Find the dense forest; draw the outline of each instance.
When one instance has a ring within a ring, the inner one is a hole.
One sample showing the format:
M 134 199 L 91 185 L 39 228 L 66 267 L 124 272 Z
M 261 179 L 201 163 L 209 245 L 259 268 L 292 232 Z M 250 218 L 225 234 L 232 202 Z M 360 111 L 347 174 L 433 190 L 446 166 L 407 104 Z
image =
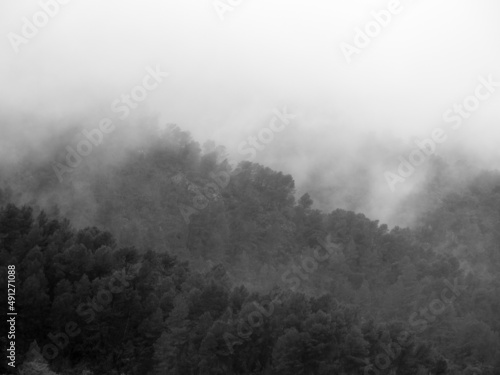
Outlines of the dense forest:
M 340 375 L 363 374 L 419 375 L 428 374 L 499 375 L 500 371 L 500 172 L 476 170 L 473 166 L 432 157 L 425 184 L 401 203 L 401 213 L 412 209 L 416 214 L 411 228 L 389 227 L 360 213 L 339 209 L 328 212 L 316 208 L 310 194 L 297 195 L 293 177 L 245 160 L 236 167 L 229 162 L 224 148 L 211 142 L 200 145 L 186 132 L 174 126 L 160 133 L 147 126 L 140 130 L 146 134 L 133 147 L 121 148 L 119 136 L 89 155 L 76 169 L 60 169 L 65 157 L 56 152 L 48 156 L 26 155 L 17 165 L 2 167 L 0 199 L 0 278 L 7 281 L 8 265 L 15 265 L 17 322 L 16 345 L 18 374 L 159 374 L 180 375 L 219 374 Z M 9 341 L 2 335 L 2 353 L 8 351 Z M 2 296 L 7 296 L 7 283 L 1 282 Z

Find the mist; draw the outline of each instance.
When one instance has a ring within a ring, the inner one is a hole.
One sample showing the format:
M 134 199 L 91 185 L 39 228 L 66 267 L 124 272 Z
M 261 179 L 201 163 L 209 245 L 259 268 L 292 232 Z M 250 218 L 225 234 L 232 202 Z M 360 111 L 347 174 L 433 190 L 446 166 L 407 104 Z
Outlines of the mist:
M 6 330 L 0 341 L 2 373 L 57 375 L 312 374 L 500 374 L 500 112 L 500 2 L 496 0 L 105 0 L 0 0 L 0 280 Z
M 26 37 L 25 17 L 31 23 L 47 1 L 3 2 L 0 6 L 0 34 L 5 36 L 0 44 L 0 124 L 2 132 L 0 151 L 3 163 L 14 165 L 31 152 L 51 161 L 77 138 L 77 132 L 97 128 L 103 118 L 113 119 L 115 127 L 122 124 L 116 103 L 144 81 L 149 68 L 167 74 L 126 117 L 125 122 L 132 125 L 128 136 L 115 132 L 108 134 L 100 147 L 104 149 L 120 134 L 120 145 L 125 149 L 141 142 L 141 120 L 149 118 L 160 127 L 176 124 L 201 144 L 210 139 L 225 147 L 232 160 L 249 160 L 241 150 L 242 144 L 268 126 L 277 112 L 285 109 L 294 116 L 282 131 L 275 132 L 272 141 L 255 150 L 253 161 L 294 176 L 298 196 L 309 191 L 317 208 L 326 211 L 338 208 L 353 210 L 391 225 L 411 225 L 412 218 L 402 218 L 398 209 L 407 196 L 416 192 L 425 180 L 430 158 L 423 162 L 412 175 L 390 189 L 385 172 L 396 173 L 401 157 L 408 158 L 418 140 L 428 139 L 436 128 L 443 129 L 447 139 L 436 146 L 435 155 L 451 162 L 464 159 L 481 168 L 493 169 L 499 167 L 500 155 L 497 147 L 500 91 L 496 89 L 454 129 L 453 123 L 444 119 L 446 112 L 474 93 L 482 78 L 500 82 L 500 49 L 498 45 L 500 4 L 493 0 L 470 2 L 464 0 L 418 1 L 318 1 L 311 3 L 292 0 L 223 2 L 186 0 L 182 1 L 71 1 L 52 7 L 53 17 L 30 38 Z M 391 7 L 396 9 L 380 32 L 363 48 L 355 47 L 357 28 L 364 30 L 374 17 Z M 114 146 L 105 155 L 120 159 L 120 149 Z M 344 43 L 359 51 L 346 56 Z

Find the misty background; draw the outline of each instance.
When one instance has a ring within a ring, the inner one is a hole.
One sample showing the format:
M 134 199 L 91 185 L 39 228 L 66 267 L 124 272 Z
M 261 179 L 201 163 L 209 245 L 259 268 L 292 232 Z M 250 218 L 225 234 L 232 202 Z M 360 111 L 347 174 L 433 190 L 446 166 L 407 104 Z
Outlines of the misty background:
M 0 336 L 0 348 L 20 374 L 40 375 L 199 374 L 358 374 L 372 372 L 383 374 L 500 375 L 500 155 L 497 145 L 499 137 L 500 64 L 499 0 L 315 0 L 174 0 L 0 0 L 0 280 L 0 294 L 9 297 L 4 306 L 19 317 L 8 322 L 9 336 Z M 118 276 L 127 281 L 117 294 L 111 287 Z M 359 49 L 348 57 L 345 48 Z
M 297 116 L 253 161 L 294 176 L 298 196 L 309 191 L 317 208 L 327 211 L 336 208 L 353 210 L 392 225 L 409 225 L 413 217 L 401 215 L 401 204 L 425 179 L 428 162 L 419 167 L 414 175 L 391 192 L 384 178 L 384 171 L 396 171 L 399 156 L 407 157 L 415 139 L 428 138 L 435 127 L 442 127 L 448 135 L 448 140 L 437 148 L 437 154 L 452 164 L 464 160 L 485 169 L 499 168 L 500 156 L 497 146 L 500 92 L 496 92 L 455 132 L 443 119 L 443 114 L 456 103 L 473 94 L 480 76 L 500 79 L 500 49 L 498 45 L 500 3 L 494 0 L 467 1 L 463 0 L 401 1 L 402 10 L 380 34 L 348 64 L 340 48 L 342 42 L 353 43 L 356 27 L 362 28 L 372 19 L 371 12 L 387 9 L 388 1 L 314 1 L 279 0 L 271 2 L 260 0 L 244 1 L 220 19 L 211 1 L 184 0 L 180 1 L 72 0 L 32 39 L 15 53 L 7 35 L 12 32 L 20 35 L 24 17 L 30 19 L 40 8 L 38 1 L 8 2 L 0 3 L 0 101 L 0 151 L 2 163 L 18 164 L 28 152 L 53 158 L 54 149 L 60 150 L 71 143 L 78 127 L 95 128 L 103 117 L 117 118 L 110 110 L 112 102 L 141 82 L 148 66 L 159 66 L 170 75 L 133 111 L 128 121 L 136 127 L 131 136 L 120 138 L 122 145 L 144 142 L 139 124 L 146 118 L 158 126 L 176 124 L 201 144 L 210 139 L 226 147 L 230 158 L 244 160 L 237 150 L 241 143 L 270 123 L 274 109 L 286 108 Z M 102 147 L 119 133 L 106 135 Z

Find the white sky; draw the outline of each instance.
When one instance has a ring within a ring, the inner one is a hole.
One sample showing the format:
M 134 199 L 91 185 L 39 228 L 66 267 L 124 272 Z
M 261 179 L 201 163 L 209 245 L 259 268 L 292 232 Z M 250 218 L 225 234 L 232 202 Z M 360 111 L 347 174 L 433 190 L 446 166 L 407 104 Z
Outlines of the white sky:
M 414 137 L 427 137 L 434 127 L 446 127 L 441 117 L 447 109 L 475 91 L 478 75 L 492 75 L 500 82 L 500 1 L 494 0 L 401 0 L 403 11 L 348 65 L 339 47 L 341 42 L 352 43 L 356 27 L 362 28 L 372 19 L 371 12 L 386 9 L 389 1 L 335 0 L 245 0 L 221 21 L 210 0 L 72 0 L 31 40 L 15 54 L 6 35 L 10 32 L 21 34 L 22 17 L 31 18 L 40 8 L 38 1 L 0 0 L 0 121 L 6 126 L 8 118 L 26 114 L 39 116 L 64 125 L 65 116 L 98 111 L 104 116 L 110 115 L 109 104 L 141 81 L 147 65 L 159 65 L 171 75 L 142 103 L 139 111 L 160 113 L 162 122 L 173 122 L 192 133 L 196 140 L 214 139 L 234 152 L 240 142 L 269 123 L 273 109 L 287 105 L 291 112 L 299 114 L 298 120 L 259 154 L 258 161 L 293 174 L 299 187 L 307 185 L 308 173 L 318 165 L 318 161 L 352 153 L 358 158 L 365 151 L 364 146 L 371 138 L 390 145 L 401 137 L 406 141 Z M 500 88 L 447 142 L 446 148 L 463 147 L 498 167 L 500 156 L 498 145 Z M 37 134 L 42 130 L 23 125 Z M 323 175 L 332 174 L 327 165 Z M 397 151 L 386 150 L 388 155 Z

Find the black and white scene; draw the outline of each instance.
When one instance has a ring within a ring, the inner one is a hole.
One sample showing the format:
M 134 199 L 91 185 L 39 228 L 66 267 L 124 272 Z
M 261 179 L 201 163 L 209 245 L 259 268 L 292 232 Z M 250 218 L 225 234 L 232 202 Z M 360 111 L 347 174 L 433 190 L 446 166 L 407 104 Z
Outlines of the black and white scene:
M 500 375 L 500 0 L 0 0 L 0 349 L 0 375 Z

